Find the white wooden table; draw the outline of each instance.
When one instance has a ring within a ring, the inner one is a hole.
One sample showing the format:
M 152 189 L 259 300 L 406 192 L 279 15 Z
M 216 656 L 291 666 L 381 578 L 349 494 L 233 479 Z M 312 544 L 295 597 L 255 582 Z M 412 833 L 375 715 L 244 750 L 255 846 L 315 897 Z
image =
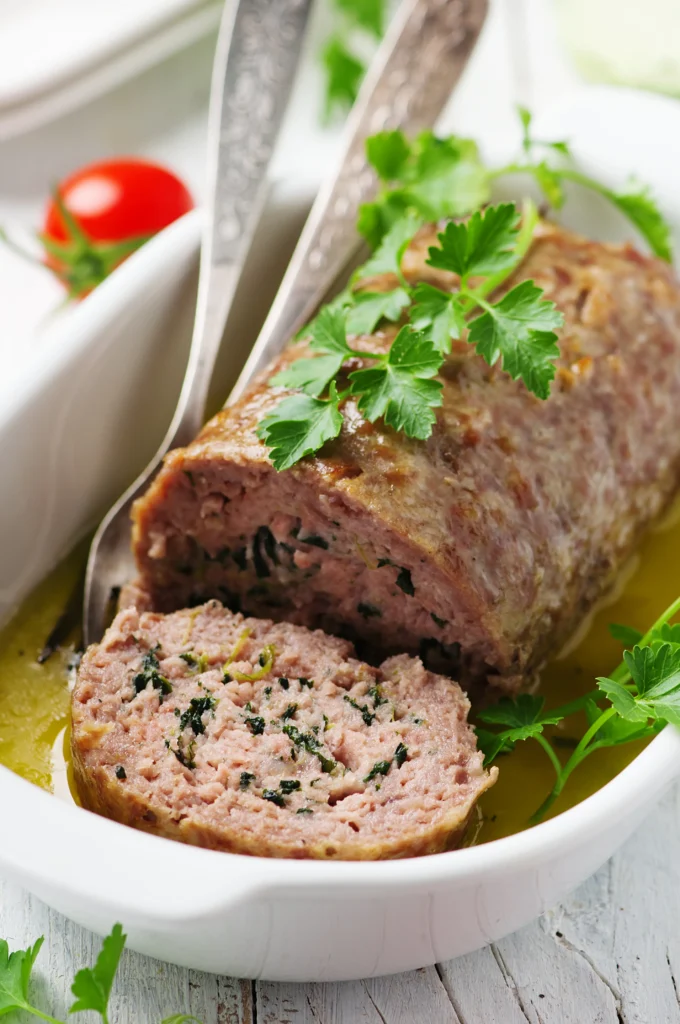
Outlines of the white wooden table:
M 452 962 L 404 975 L 345 984 L 285 985 L 218 978 L 165 965 L 126 951 L 113 998 L 111 1024 L 156 1024 L 169 1013 L 190 1012 L 207 1024 L 531 1024 L 680 1024 L 680 789 L 670 794 L 619 854 L 566 902 L 529 927 L 487 949 Z M 35 202 L 25 189 L 25 167 L 36 169 L 43 153 L 53 177 L 72 163 L 116 150 L 146 152 L 179 168 L 200 198 L 209 47 L 202 43 L 178 58 L 61 123 L 0 150 L 0 213 L 37 208 L 38 185 Z M 478 51 L 455 100 L 455 123 L 459 130 L 474 134 L 505 126 L 512 103 L 545 101 L 575 80 L 556 44 L 549 0 L 491 0 L 492 12 Z M 21 889 L 0 880 L 0 934 L 15 948 L 24 947 L 42 933 L 47 938 L 38 962 L 39 1003 L 56 1016 L 65 1016 L 70 1000 L 69 987 L 74 971 L 95 959 L 101 940 L 52 912 Z

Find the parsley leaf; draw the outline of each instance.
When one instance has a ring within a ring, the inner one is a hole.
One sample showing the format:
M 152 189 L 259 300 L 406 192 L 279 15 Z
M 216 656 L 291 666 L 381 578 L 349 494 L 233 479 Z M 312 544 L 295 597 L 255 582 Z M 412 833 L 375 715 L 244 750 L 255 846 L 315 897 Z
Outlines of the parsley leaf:
M 339 408 L 339 400 L 335 384 L 331 382 L 328 400 L 323 400 L 304 394 L 296 394 L 285 399 L 259 425 L 257 434 L 271 450 L 270 455 L 273 464 L 278 471 L 289 468 L 302 458 L 320 449 L 325 442 L 339 436 L 343 420 Z
M 326 74 L 326 95 L 325 116 L 328 120 L 336 108 L 345 109 L 353 104 L 359 89 L 365 70 L 364 64 L 350 52 L 340 35 L 336 34 L 329 39 L 322 53 L 322 59 Z
M 408 159 L 411 154 L 411 147 L 402 131 L 397 130 L 380 132 L 366 139 L 366 151 L 368 160 L 382 180 L 388 182 L 399 178 L 404 171 Z
M 346 334 L 345 309 L 348 299 L 344 299 L 342 305 L 328 306 L 321 310 L 310 327 L 309 332 L 309 342 L 310 348 L 316 351 L 339 354 L 347 358 L 355 354 L 347 345 Z
M 104 939 L 101 951 L 93 968 L 84 968 L 77 972 L 71 988 L 76 1000 L 70 1009 L 69 1013 L 91 1010 L 98 1012 L 106 1024 L 108 1020 L 107 1013 L 108 1003 L 112 987 L 126 939 L 120 924 L 116 924 L 109 935 Z
M 385 9 L 385 0 L 335 0 L 336 5 L 353 23 L 369 32 L 379 39 L 382 37 L 384 31 Z
M 386 358 L 377 366 L 350 373 L 351 393 L 357 397 L 359 410 L 371 423 L 383 417 L 385 423 L 410 437 L 425 439 L 430 436 L 435 417 L 433 409 L 442 403 L 442 384 L 432 379 L 441 367 L 442 357 L 431 343 L 407 326 L 401 329 Z
M 413 293 L 414 303 L 410 317 L 412 326 L 430 340 L 438 352 L 444 355 L 450 354 L 451 348 L 451 339 L 458 339 L 466 325 L 459 296 L 444 291 L 427 283 L 419 283 Z
M 643 635 L 640 631 L 631 627 L 624 625 L 612 623 L 608 626 L 609 632 L 613 639 L 619 641 L 626 647 L 632 647 L 642 639 Z
M 394 223 L 409 211 L 422 219 L 433 220 L 467 214 L 489 199 L 488 173 L 481 161 L 476 144 L 472 140 L 455 137 L 440 139 L 428 131 L 421 133 L 411 145 L 401 132 L 383 132 L 367 143 L 367 156 L 386 186 L 374 201 L 360 208 L 358 231 L 375 247 Z
M 410 303 L 410 295 L 404 288 L 400 287 L 387 292 L 360 292 L 355 297 L 355 305 L 349 308 L 347 312 L 346 324 L 348 333 L 355 335 L 366 334 L 371 334 L 382 319 L 386 319 L 394 322 L 399 320 L 403 311 Z
M 507 728 L 496 734 L 483 729 L 477 729 L 478 744 L 485 754 L 485 765 L 490 764 L 499 753 L 511 751 L 517 742 L 541 736 L 546 725 L 555 724 L 562 720 L 563 715 L 560 710 L 544 713 L 544 698 L 529 694 L 522 694 L 515 699 L 504 698 L 497 704 L 481 711 L 477 717 L 486 724 L 505 725 Z
M 323 393 L 332 379 L 336 376 L 345 360 L 356 354 L 347 346 L 346 335 L 346 312 L 344 306 L 338 304 L 323 308 L 308 329 L 310 348 L 323 354 L 316 357 L 297 360 L 284 370 L 269 380 L 270 385 L 302 390 L 307 394 L 317 397 Z
M 654 731 L 654 726 L 650 729 L 646 721 L 644 723 L 628 721 L 618 716 L 606 720 L 598 729 L 597 735 L 589 747 L 591 751 L 598 748 L 616 746 L 647 737 Z M 593 700 L 588 700 L 584 708 L 589 727 L 599 722 L 605 713 Z
M 607 696 L 620 716 L 630 722 L 645 722 L 649 719 L 663 720 L 680 726 L 680 644 L 654 641 L 651 646 L 635 646 L 632 651 L 624 651 L 624 661 L 637 690 L 637 694 L 622 683 L 612 678 L 597 678 L 598 686 Z
M 632 187 L 620 193 L 601 188 L 597 189 L 616 206 L 635 226 L 648 243 L 654 254 L 667 262 L 671 262 L 673 257 L 670 230 L 649 190 L 643 186 Z
M 203 1024 L 199 1019 L 192 1015 L 178 1014 L 163 1019 L 162 1024 L 190 1024 L 191 1021 L 194 1024 Z
M 401 260 L 420 224 L 419 220 L 409 215 L 398 220 L 389 230 L 372 256 L 366 263 L 359 268 L 355 277 L 368 278 L 388 273 L 395 274 L 401 281 Z
M 514 379 L 521 378 L 529 390 L 544 399 L 548 397 L 550 383 L 556 374 L 553 360 L 559 356 L 556 334 L 550 329 L 563 326 L 564 318 L 552 302 L 542 299 L 542 291 L 531 281 L 524 281 L 508 292 L 500 302 L 493 306 L 480 302 L 486 311 L 470 323 L 469 342 L 475 345 L 477 351 L 491 367 L 501 358 L 503 370 Z
M 8 945 L 5 940 L 0 940 L 0 1016 L 16 1010 L 25 1010 L 33 1013 L 33 1008 L 29 1000 L 28 987 L 32 969 L 44 940 L 41 936 L 29 949 L 13 951 L 10 955 Z
M 462 278 L 469 276 L 486 276 L 513 266 L 515 260 L 514 247 L 518 233 L 519 216 L 514 203 L 506 203 L 486 208 L 485 212 L 476 211 L 466 223 L 449 223 L 444 232 L 438 235 L 440 247 L 430 248 L 427 263 L 431 266 L 458 274 Z

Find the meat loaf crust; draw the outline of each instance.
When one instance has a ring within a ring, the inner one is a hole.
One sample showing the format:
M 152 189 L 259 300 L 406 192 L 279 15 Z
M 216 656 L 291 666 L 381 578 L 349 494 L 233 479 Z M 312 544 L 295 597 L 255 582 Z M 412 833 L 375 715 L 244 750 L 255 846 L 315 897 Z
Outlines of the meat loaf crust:
M 419 661 L 403 656 L 388 660 L 378 670 L 356 660 L 350 643 L 291 625 L 242 618 L 215 602 L 166 616 L 129 610 L 120 613 L 100 645 L 89 648 L 82 662 L 72 700 L 72 744 L 75 778 L 85 807 L 126 824 L 173 839 L 217 850 L 273 857 L 356 859 L 396 858 L 440 852 L 458 845 L 477 799 L 495 780 L 497 768 L 487 772 L 466 717 L 470 705 L 457 684 L 427 672 Z
M 237 404 L 220 412 L 188 448 L 175 451 L 134 512 L 134 543 L 141 587 L 154 607 L 167 610 L 215 595 L 243 610 L 333 630 L 371 643 L 384 652 L 435 648 L 449 658 L 449 671 L 465 685 L 481 678 L 510 693 L 529 683 L 550 652 L 566 640 L 613 579 L 647 525 L 659 514 L 677 488 L 680 459 L 680 288 L 671 268 L 626 246 L 603 245 L 543 224 L 514 280 L 533 279 L 564 314 L 557 376 L 550 399 L 541 401 L 498 369 L 490 369 L 465 342 L 458 342 L 442 370 L 443 401 L 431 439 L 422 443 L 365 421 L 349 402 L 341 437 L 290 470 L 276 474 L 255 431 L 283 395 L 265 380 L 305 352 L 305 342 L 293 344 Z M 426 266 L 427 247 L 435 242 L 434 229 L 423 229 L 409 249 L 402 265 L 410 282 L 425 280 L 450 288 L 453 279 Z M 396 333 L 391 326 L 356 344 L 386 348 Z M 372 280 L 371 289 L 392 287 L 393 280 Z

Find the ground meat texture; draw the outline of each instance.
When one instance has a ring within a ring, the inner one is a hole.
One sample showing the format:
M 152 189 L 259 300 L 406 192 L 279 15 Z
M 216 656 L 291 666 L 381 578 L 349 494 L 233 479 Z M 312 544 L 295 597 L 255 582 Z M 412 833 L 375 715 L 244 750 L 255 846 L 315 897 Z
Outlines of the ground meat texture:
M 243 618 L 215 602 L 166 616 L 129 609 L 120 613 L 100 644 L 90 648 L 83 658 L 72 700 L 72 745 L 75 776 L 83 806 L 131 826 L 188 843 L 224 851 L 279 857 L 357 859 L 395 858 L 433 853 L 454 847 L 461 839 L 477 799 L 495 780 L 497 768 L 487 772 L 466 717 L 470 704 L 456 683 L 426 671 L 419 660 L 402 655 L 374 668 L 355 659 L 351 643 L 289 624 Z
M 671 268 L 630 248 L 598 244 L 543 224 L 523 265 L 508 286 L 531 277 L 565 314 L 557 376 L 549 400 L 541 401 L 498 369 L 491 369 L 461 340 L 442 369 L 443 401 L 431 439 L 423 443 L 365 421 L 349 402 L 341 438 L 287 472 L 275 472 L 255 431 L 260 422 L 282 398 L 282 389 L 267 388 L 266 379 L 306 351 L 304 341 L 292 346 L 236 404 L 218 414 L 190 447 L 170 453 L 159 476 L 135 508 L 135 546 L 141 589 L 152 606 L 166 611 L 213 595 L 252 614 L 264 614 L 366 640 L 382 651 L 439 652 L 462 685 L 482 679 L 510 692 L 528 684 L 549 653 L 565 641 L 613 579 L 643 530 L 676 492 L 680 452 L 680 288 Z M 451 286 L 451 278 L 424 265 L 434 231 L 426 229 L 414 241 L 403 262 L 408 278 Z M 396 331 L 388 324 L 371 339 L 357 339 L 356 345 L 388 346 Z M 372 281 L 374 290 L 395 284 L 387 278 Z

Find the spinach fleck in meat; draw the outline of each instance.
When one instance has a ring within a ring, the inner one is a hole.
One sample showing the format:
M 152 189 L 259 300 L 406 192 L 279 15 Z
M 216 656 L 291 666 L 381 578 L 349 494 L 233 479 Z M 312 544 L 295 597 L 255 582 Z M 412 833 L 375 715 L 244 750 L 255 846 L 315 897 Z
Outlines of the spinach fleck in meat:
M 375 710 L 376 708 L 389 703 L 389 699 L 382 695 L 378 684 L 377 684 L 367 690 L 367 696 L 373 700 Z
M 206 728 L 202 716 L 208 712 L 214 713 L 216 702 L 215 698 L 209 693 L 204 696 L 191 699 L 188 708 L 181 714 L 179 725 L 181 730 L 190 727 L 195 735 L 199 735 L 204 733 Z
M 355 709 L 361 713 L 363 721 L 367 726 L 371 726 L 376 717 L 375 713 L 371 712 L 366 704 L 361 705 L 353 698 L 346 694 L 343 699 Z
M 260 716 L 253 716 L 255 717 L 246 718 L 245 721 L 254 736 L 263 734 L 266 724 L 264 719 Z
M 305 537 L 298 537 L 299 542 L 320 548 L 324 550 L 328 550 L 329 546 L 328 542 L 322 537 L 318 535 L 309 535 Z
M 357 610 L 364 618 L 381 617 L 382 613 L 380 609 L 373 605 L 368 603 L 360 602 L 357 606 Z
M 408 753 L 408 749 L 401 741 L 398 745 L 392 758 L 387 760 L 376 762 L 371 770 L 363 780 L 365 782 L 370 782 L 379 776 L 386 776 L 389 772 L 394 762 L 399 770 L 407 759 Z
M 414 596 L 415 590 L 412 580 L 410 571 L 408 569 L 401 567 L 396 579 L 396 584 L 403 592 L 409 596 Z
M 280 677 L 278 680 L 279 684 L 282 688 L 282 689 L 287 690 L 289 689 L 289 681 L 288 679 L 284 677 Z
M 335 761 L 330 758 L 326 757 L 320 749 L 320 745 L 315 736 L 311 733 L 302 733 L 293 725 L 287 724 L 283 726 L 282 732 L 292 741 L 295 746 L 303 748 L 309 753 L 318 758 L 323 772 L 328 773 L 332 773 L 337 766 Z
M 299 780 L 295 779 L 282 779 L 279 785 L 280 790 L 283 794 L 288 795 L 301 789 L 301 784 Z
M 252 773 L 246 771 L 242 771 L 240 775 L 239 788 L 242 790 L 246 790 L 255 779 L 257 777 Z
M 432 612 L 430 614 L 432 619 L 439 628 L 444 628 L 448 624 L 447 620 L 441 618 L 437 615 Z
M 172 693 L 172 686 L 167 678 L 160 673 L 160 665 L 156 652 L 161 649 L 159 645 L 145 654 L 142 660 L 140 671 L 135 674 L 133 681 L 136 695 L 140 693 L 150 684 L 159 691 L 161 703 L 163 697 Z
M 115 768 L 115 776 L 120 780 L 126 780 L 127 776 L 125 768 L 121 764 Z
M 294 717 L 298 709 L 298 703 L 292 703 L 287 706 L 284 712 L 280 715 L 281 720 L 285 721 L 289 720 Z
M 261 795 L 264 800 L 274 803 L 277 807 L 285 808 L 285 801 L 283 795 L 278 790 L 264 789 Z
M 311 808 L 307 807 L 302 807 L 302 808 L 297 809 L 296 814 L 313 814 L 313 810 Z
M 303 677 L 299 677 L 299 683 L 301 688 L 305 687 L 311 689 L 314 685 L 314 681 Z

